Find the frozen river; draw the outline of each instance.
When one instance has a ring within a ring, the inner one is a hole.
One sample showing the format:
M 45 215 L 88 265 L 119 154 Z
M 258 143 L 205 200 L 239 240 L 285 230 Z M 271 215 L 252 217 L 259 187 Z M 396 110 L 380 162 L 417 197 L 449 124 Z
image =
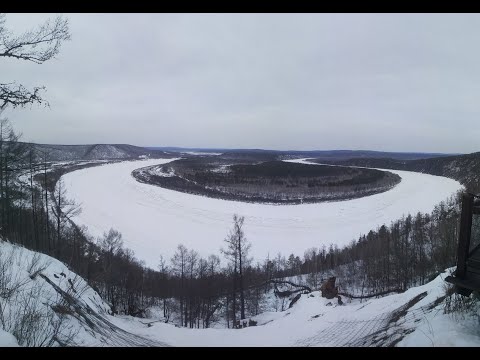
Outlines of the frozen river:
M 263 260 L 268 254 L 273 258 L 279 252 L 287 257 L 291 253 L 301 256 L 309 248 L 336 243 L 340 248 L 370 230 L 397 219 L 409 213 L 430 212 L 436 204 L 450 196 L 463 187 L 457 182 L 447 178 L 411 172 L 388 170 L 401 176 L 402 181 L 391 190 L 367 197 L 344 201 L 294 205 L 265 205 L 223 200 L 187 194 L 137 182 L 131 175 L 132 171 L 141 167 L 170 162 L 174 159 L 158 159 L 117 163 L 79 170 L 67 174 L 62 177 L 67 189 L 67 196 L 82 206 L 82 213 L 73 219 L 79 225 L 87 226 L 90 234 L 97 237 L 113 227 L 122 233 L 125 246 L 133 250 L 137 258 L 145 261 L 147 265 L 156 268 L 160 254 L 169 260 L 179 243 L 196 250 L 202 255 L 218 254 L 224 239 L 232 225 L 232 217 L 234 213 L 245 216 L 245 234 L 252 244 L 251 253 L 256 260 Z

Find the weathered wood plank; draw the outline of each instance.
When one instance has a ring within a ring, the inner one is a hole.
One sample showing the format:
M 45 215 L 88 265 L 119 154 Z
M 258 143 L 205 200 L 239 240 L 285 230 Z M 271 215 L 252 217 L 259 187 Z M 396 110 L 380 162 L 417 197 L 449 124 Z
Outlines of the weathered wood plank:
M 471 251 L 468 257 L 470 259 L 472 259 L 476 261 L 480 261 L 480 243 L 476 248 Z
M 462 197 L 462 209 L 460 223 L 459 240 L 458 244 L 457 259 L 457 267 L 455 275 L 460 278 L 464 279 L 466 275 L 466 270 L 467 266 L 466 262 L 468 257 L 469 251 L 469 247 L 471 234 L 472 218 L 472 214 L 474 198 L 473 194 L 465 193 Z
M 458 242 L 457 257 L 457 268 L 454 276 L 448 276 L 445 280 L 455 285 L 457 293 L 468 297 L 473 290 L 480 290 L 480 244 L 477 245 L 470 251 L 472 228 L 472 220 L 473 214 L 480 214 L 480 199 L 474 200 L 474 195 L 466 193 L 462 197 L 462 210 L 460 220 L 460 226 Z
M 474 281 L 476 277 L 477 278 L 479 274 L 480 276 L 480 269 L 478 268 L 471 267 L 467 266 L 466 279 Z M 478 285 L 479 289 L 480 287 L 480 282 Z
M 467 261 L 468 266 L 476 267 L 480 268 L 480 258 L 470 257 Z
M 471 293 L 472 290 L 478 290 L 478 282 L 470 280 L 460 279 L 457 277 L 448 276 L 445 280 L 450 283 L 454 284 L 455 285 L 460 289 L 460 293 L 461 293 L 467 296 Z M 470 290 L 468 292 L 462 291 L 462 289 L 466 289 Z

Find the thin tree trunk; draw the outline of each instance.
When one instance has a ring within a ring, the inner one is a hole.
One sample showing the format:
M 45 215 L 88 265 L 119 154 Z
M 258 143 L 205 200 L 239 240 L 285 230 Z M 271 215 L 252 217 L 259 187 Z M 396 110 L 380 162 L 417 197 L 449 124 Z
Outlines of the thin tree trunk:
M 245 310 L 244 291 L 243 282 L 242 263 L 242 258 L 241 243 L 240 238 L 238 242 L 239 246 L 239 250 L 238 248 L 239 254 L 239 282 L 240 288 L 241 316 L 241 320 L 245 319 Z
M 232 302 L 232 316 L 233 326 L 235 329 L 236 323 L 236 296 L 237 276 L 237 267 L 235 262 L 235 264 L 233 276 L 233 283 Z
M 230 328 L 229 323 L 229 301 L 228 301 L 229 299 L 227 294 L 226 299 L 226 316 L 227 324 L 227 328 Z
M 34 191 L 33 182 L 33 154 L 31 149 L 30 151 L 30 158 L 29 156 L 30 164 L 30 183 L 31 193 L 32 211 L 33 233 L 34 237 L 34 241 L 36 249 L 38 250 L 39 248 L 37 233 L 36 214 L 36 207 Z
M 44 167 L 44 179 L 45 195 L 45 199 L 46 219 L 46 239 L 48 246 L 48 250 L 49 254 L 51 254 L 52 248 L 49 233 L 49 209 L 48 200 L 47 179 L 47 173 L 46 158 L 45 156 Z
M 57 255 L 57 260 L 59 257 L 60 253 L 59 249 L 60 247 L 60 243 L 61 223 L 61 209 L 62 203 L 61 182 L 59 182 L 58 185 L 57 213 L 56 218 L 57 216 L 57 239 L 55 248 L 55 252 Z
M 3 165 L 4 161 L 4 157 L 3 134 L 3 123 L 4 122 L 0 123 L 0 196 L 1 218 L 1 233 L 4 237 L 6 235 L 5 228 L 5 219 L 4 188 L 3 180 L 4 178 Z

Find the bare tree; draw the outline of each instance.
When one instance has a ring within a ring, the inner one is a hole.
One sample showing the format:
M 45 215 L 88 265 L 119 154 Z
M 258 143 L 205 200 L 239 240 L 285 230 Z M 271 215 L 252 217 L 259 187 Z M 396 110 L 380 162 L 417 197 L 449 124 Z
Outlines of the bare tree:
M 158 269 L 159 270 L 160 280 L 162 281 L 162 285 L 165 286 L 166 285 L 166 281 L 168 277 L 169 268 L 166 263 L 166 261 L 162 255 L 160 255 Z M 166 294 L 162 292 L 161 296 L 163 301 L 163 314 L 165 319 L 167 319 L 167 298 Z
M 122 253 L 123 242 L 121 233 L 114 229 L 110 229 L 108 233 L 106 231 L 103 235 L 103 238 L 99 239 L 98 242 L 103 254 L 102 264 L 103 278 L 107 300 L 110 301 L 111 305 L 112 315 L 118 313 L 118 303 L 117 299 L 115 278 L 116 272 L 114 267 L 116 258 Z
M 28 61 L 40 64 L 53 58 L 58 54 L 62 42 L 70 39 L 68 20 L 60 16 L 56 17 L 53 21 L 49 19 L 41 25 L 36 28 L 15 36 L 5 26 L 6 19 L 4 14 L 0 14 L 0 57 L 10 58 Z M 26 105 L 36 103 L 49 105 L 41 96 L 40 93 L 46 87 L 35 87 L 31 91 L 22 85 L 14 82 L 9 83 L 0 83 L 0 110 L 5 109 L 9 104 L 13 107 L 22 107 Z
M 240 296 L 240 302 L 241 320 L 245 319 L 245 308 L 244 285 L 243 273 L 245 268 L 249 262 L 248 253 L 252 245 L 247 240 L 243 231 L 244 217 L 234 214 L 233 219 L 234 223 L 233 228 L 229 233 L 225 241 L 227 245 L 227 249 L 221 249 L 222 253 L 229 259 L 233 266 L 233 297 L 232 301 L 233 307 L 233 319 L 235 322 L 235 302 L 237 283 L 237 277 L 238 279 L 238 285 Z
M 188 293 L 188 306 L 189 307 L 185 306 L 185 327 L 189 326 L 188 325 L 187 320 L 188 320 L 192 329 L 195 321 L 194 316 L 194 309 L 193 311 L 194 303 L 194 296 L 192 286 L 193 281 L 196 276 L 196 266 L 198 262 L 199 254 L 194 250 L 190 250 L 187 255 L 187 270 L 189 277 L 188 286 L 189 284 Z M 186 313 L 188 308 L 188 314 Z
M 48 195 L 47 174 L 47 165 L 48 151 L 46 150 L 42 152 L 43 158 L 43 166 L 44 194 L 45 208 L 46 212 L 45 227 L 45 232 L 46 238 L 48 245 L 48 249 L 50 253 L 51 251 L 50 233 L 49 228 L 49 210 Z
M 218 268 L 220 267 L 220 258 L 216 255 L 210 255 L 206 261 L 206 273 L 207 283 L 206 287 L 207 297 L 205 313 L 205 323 L 204 327 L 208 328 L 214 318 L 215 313 L 221 306 L 221 304 L 215 295 L 214 297 L 216 284 L 215 283 L 215 278 L 218 272 Z
M 180 296 L 179 294 L 180 302 L 180 306 L 181 324 L 183 327 L 184 319 L 184 307 L 186 310 L 185 297 L 185 284 L 187 268 L 188 255 L 188 251 L 186 247 L 182 244 L 177 246 L 177 250 L 171 260 L 173 273 L 179 277 L 180 277 Z
M 80 206 L 76 204 L 73 200 L 67 199 L 66 195 L 66 191 L 61 177 L 58 182 L 55 190 L 53 196 L 53 205 L 51 208 L 56 224 L 56 238 L 57 242 L 56 247 L 57 259 L 59 255 L 60 240 L 62 228 L 66 221 L 70 221 L 72 217 L 78 215 L 81 211 Z

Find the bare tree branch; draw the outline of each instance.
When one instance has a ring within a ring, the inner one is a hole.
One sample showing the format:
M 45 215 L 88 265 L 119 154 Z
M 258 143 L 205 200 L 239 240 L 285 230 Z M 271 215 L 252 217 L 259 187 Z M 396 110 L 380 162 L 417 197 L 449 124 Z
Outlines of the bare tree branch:
M 0 110 L 4 110 L 9 104 L 14 108 L 18 107 L 18 106 L 22 107 L 26 105 L 35 103 L 49 105 L 39 94 L 40 91 L 45 90 L 45 87 L 36 87 L 31 91 L 26 89 L 23 85 L 12 83 L 8 84 L 0 84 Z
M 35 29 L 26 32 L 18 36 L 14 36 L 5 26 L 5 14 L 0 14 L 0 57 L 19 59 L 40 64 L 53 58 L 58 54 L 62 42 L 70 39 L 68 20 L 58 15 L 53 21 L 49 20 Z M 40 91 L 45 90 L 45 87 L 35 87 L 31 90 L 26 89 L 23 85 L 14 83 L 0 83 L 0 110 L 5 109 L 9 104 L 13 107 L 24 107 L 25 105 L 35 103 L 49 105 L 40 95 Z
M 5 19 L 3 15 L 0 19 L 0 57 L 11 57 L 41 64 L 46 61 L 52 59 L 59 51 L 62 41 L 70 40 L 70 36 L 68 24 L 68 19 L 65 19 L 61 16 L 57 16 L 52 22 L 50 19 L 36 29 L 28 31 L 19 36 L 14 37 L 11 33 L 4 28 Z

